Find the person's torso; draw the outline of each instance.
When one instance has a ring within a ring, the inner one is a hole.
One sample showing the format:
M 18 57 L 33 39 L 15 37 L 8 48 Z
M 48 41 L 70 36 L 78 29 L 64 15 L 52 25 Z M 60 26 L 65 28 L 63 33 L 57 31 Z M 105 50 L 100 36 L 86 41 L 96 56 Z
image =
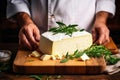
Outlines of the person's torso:
M 95 10 L 96 0 L 31 0 L 31 9 L 32 17 L 34 21 L 37 25 L 38 26 L 39 26 L 42 31 L 43 29 L 43 32 L 47 30 L 51 27 L 55 27 L 56 26 L 56 22 L 59 21 L 63 22 L 68 25 L 69 24 L 78 24 L 80 28 L 88 30 L 90 29 L 90 25 L 92 22 L 95 14 Z

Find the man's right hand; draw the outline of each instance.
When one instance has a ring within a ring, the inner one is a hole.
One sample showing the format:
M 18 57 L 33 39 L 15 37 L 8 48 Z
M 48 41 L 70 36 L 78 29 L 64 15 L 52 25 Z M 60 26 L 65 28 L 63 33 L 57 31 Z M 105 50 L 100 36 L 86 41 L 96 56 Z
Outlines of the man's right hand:
M 19 36 L 19 44 L 22 46 L 29 48 L 30 50 L 34 50 L 38 48 L 39 45 L 38 45 L 40 38 L 40 34 L 39 30 L 35 24 L 31 23 L 29 24 L 26 25 L 26 24 L 20 29 Z
M 16 13 L 15 19 L 16 19 L 18 23 L 21 28 L 19 34 L 19 45 L 23 47 L 25 47 L 31 50 L 34 50 L 38 48 L 38 44 L 40 39 L 40 32 L 38 28 L 34 23 L 31 18 L 27 13 L 22 12 L 17 14 Z

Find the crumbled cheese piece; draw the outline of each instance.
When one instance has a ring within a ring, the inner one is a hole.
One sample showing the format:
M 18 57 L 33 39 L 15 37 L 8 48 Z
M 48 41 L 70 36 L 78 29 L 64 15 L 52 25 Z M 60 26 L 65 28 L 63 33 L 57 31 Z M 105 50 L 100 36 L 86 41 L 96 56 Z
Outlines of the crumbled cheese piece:
M 80 58 L 84 61 L 90 59 L 85 52 Z
M 39 58 L 44 61 L 45 60 L 50 60 L 52 58 L 51 55 L 46 54 L 44 55 L 43 55 Z
M 39 52 L 38 51 L 33 51 L 29 56 L 29 57 L 33 56 L 31 57 L 40 57 L 41 56 Z
M 62 59 L 62 55 L 60 54 L 59 54 L 55 56 L 57 60 L 61 60 Z
M 56 60 L 56 56 L 52 55 L 51 54 L 51 59 L 54 60 Z

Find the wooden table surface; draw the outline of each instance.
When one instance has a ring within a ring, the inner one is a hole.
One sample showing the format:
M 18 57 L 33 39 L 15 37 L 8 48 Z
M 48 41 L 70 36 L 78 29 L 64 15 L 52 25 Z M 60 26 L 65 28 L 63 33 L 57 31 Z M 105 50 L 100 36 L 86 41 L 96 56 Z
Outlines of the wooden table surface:
M 44 74 L 41 80 L 120 80 L 120 73 L 116 73 L 118 74 L 110 75 L 106 75 L 102 74 L 98 75 L 48 75 L 44 76 Z M 9 73 L 2 73 L 4 72 L 0 73 L 0 80 L 35 80 L 35 78 L 31 78 L 30 75 L 24 75 Z
M 120 72 L 117 73 L 112 75 L 104 74 L 90 75 L 42 75 L 42 79 L 40 80 L 120 80 Z M 34 74 L 29 75 L 21 74 L 16 74 L 11 71 L 8 72 L 0 72 L 0 80 L 37 80 L 34 78 L 29 77 Z M 18 44 L 16 43 L 0 43 L 0 49 L 3 50 L 4 49 L 11 50 L 13 54 L 17 54 L 16 53 L 18 49 Z

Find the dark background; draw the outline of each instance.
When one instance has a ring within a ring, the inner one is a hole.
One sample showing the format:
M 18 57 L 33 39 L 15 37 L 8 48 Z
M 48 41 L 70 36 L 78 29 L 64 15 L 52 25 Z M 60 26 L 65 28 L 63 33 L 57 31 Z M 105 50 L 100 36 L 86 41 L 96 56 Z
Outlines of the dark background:
M 0 4 L 0 43 L 18 43 L 18 35 L 19 29 L 17 24 L 7 20 L 6 17 L 6 10 L 7 0 L 0 0 L 1 1 Z
M 18 43 L 18 35 L 19 29 L 17 24 L 9 21 L 6 19 L 6 9 L 7 1 L 5 0 L 0 0 L 1 1 L 0 4 L 0 43 Z M 116 0 L 116 11 L 115 16 L 111 19 L 108 20 L 108 23 L 107 23 L 110 30 L 110 35 L 113 39 L 115 42 L 116 43 L 120 43 L 120 0 Z

